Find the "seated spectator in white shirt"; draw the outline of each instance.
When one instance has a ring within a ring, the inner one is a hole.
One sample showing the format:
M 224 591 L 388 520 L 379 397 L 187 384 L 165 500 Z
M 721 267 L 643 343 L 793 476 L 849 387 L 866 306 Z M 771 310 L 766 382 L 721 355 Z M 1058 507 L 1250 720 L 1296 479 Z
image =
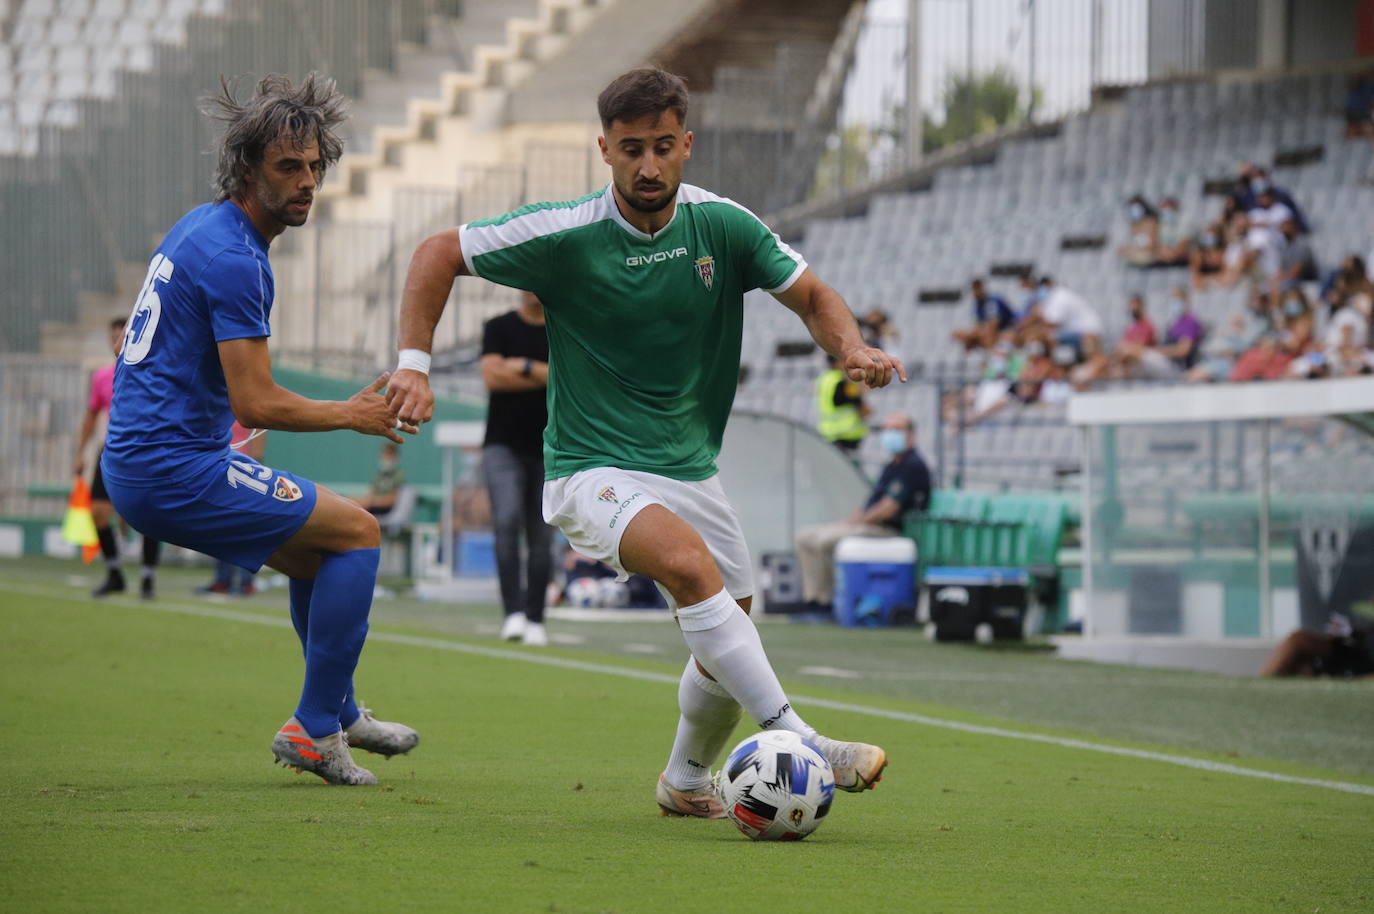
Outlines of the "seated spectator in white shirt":
M 1292 208 L 1277 200 L 1274 189 L 1268 186 L 1257 195 L 1256 205 L 1246 213 L 1252 227 L 1262 227 L 1274 232 L 1278 232 L 1282 223 L 1286 221 L 1294 221 L 1294 214 Z
M 1237 215 L 1232 219 L 1228 246 L 1224 256 L 1224 271 L 1217 280 L 1218 284 L 1227 287 L 1234 286 L 1245 278 L 1267 290 L 1280 268 L 1282 234 L 1263 226 L 1252 225 L 1248 217 L 1244 215 Z
M 1051 329 L 1053 343 L 1071 346 L 1081 354 L 1085 340 L 1090 338 L 1099 345 L 1104 329 L 1103 319 L 1089 302 L 1080 295 L 1068 289 L 1056 285 L 1050 276 L 1041 279 L 1043 297 L 1036 308 L 1039 318 Z

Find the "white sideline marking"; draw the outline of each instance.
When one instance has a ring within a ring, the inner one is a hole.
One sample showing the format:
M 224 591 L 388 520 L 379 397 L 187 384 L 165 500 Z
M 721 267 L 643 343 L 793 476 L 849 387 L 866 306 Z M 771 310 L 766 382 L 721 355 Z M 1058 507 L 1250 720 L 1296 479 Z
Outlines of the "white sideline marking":
M 802 675 L 814 675 L 845 679 L 855 679 L 862 678 L 862 674 L 856 671 L 849 670 L 825 666 L 807 666 L 799 669 L 798 673 Z
M 1374 786 L 1354 783 L 1288 775 L 1203 759 L 955 721 L 914 713 L 840 702 L 797 694 L 791 697 L 795 703 L 979 735 L 1034 742 L 1061 747 L 1153 761 L 1210 772 L 1234 775 L 1363 795 L 1374 796 Z M 368 634 L 369 640 L 510 660 L 677 686 L 681 676 L 558 657 L 537 653 L 482 646 L 435 638 L 374 631 Z M 134 602 L 126 598 L 105 598 L 100 605 L 149 610 L 282 628 L 292 628 L 289 619 L 215 607 L 179 604 Z M 57 596 L 51 590 L 35 588 L 0 580 L 0 586 L 13 593 L 47 597 Z

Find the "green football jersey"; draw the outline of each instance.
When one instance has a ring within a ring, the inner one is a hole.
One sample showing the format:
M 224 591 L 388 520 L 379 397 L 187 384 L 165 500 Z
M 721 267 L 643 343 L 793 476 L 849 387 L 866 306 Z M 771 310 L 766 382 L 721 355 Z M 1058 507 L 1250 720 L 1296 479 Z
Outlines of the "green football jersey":
M 778 294 L 791 286 L 805 269 L 805 262 L 745 207 L 696 187 L 681 184 L 672 220 L 653 236 L 632 227 L 618 211 L 610 186 L 575 201 L 533 204 L 496 218 L 471 222 L 459 228 L 462 253 L 469 272 L 490 281 L 534 292 L 544 304 L 549 342 L 548 421 L 544 435 L 546 479 L 561 478 L 587 468 L 610 467 L 649 472 L 685 481 L 712 477 L 738 381 L 745 292 L 759 287 Z

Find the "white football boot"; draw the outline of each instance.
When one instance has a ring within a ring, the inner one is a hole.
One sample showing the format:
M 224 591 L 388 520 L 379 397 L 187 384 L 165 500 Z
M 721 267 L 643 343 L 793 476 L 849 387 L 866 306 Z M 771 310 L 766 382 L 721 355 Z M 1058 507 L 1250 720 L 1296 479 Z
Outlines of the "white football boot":
M 879 747 L 868 744 L 827 739 L 822 742 L 817 741 L 833 770 L 836 788 L 850 792 L 858 792 L 873 788 L 880 779 L 888 763 L 885 751 Z
M 371 711 L 358 702 L 360 717 L 345 730 L 345 739 L 349 746 L 387 757 L 408 752 L 418 744 L 420 737 L 417 731 L 400 723 L 377 720 L 371 716 Z
M 521 612 L 516 612 L 505 616 L 500 633 L 500 639 L 507 641 L 518 641 L 522 639 L 526 628 L 527 620 L 525 614 Z
M 275 762 L 299 772 L 307 771 L 321 777 L 327 784 L 350 785 L 376 785 L 377 779 L 371 772 L 356 765 L 344 740 L 342 730 L 325 737 L 312 739 L 294 716 L 276 733 L 271 747 Z
M 545 627 L 543 623 L 527 622 L 522 637 L 522 643 L 527 646 L 543 647 L 549 645 L 549 640 Z
M 700 788 L 688 791 L 678 790 L 667 783 L 661 773 L 656 786 L 656 799 L 661 811 L 660 816 L 671 816 L 698 817 L 712 819 L 725 818 L 725 811 L 720 796 L 719 787 L 714 779 Z

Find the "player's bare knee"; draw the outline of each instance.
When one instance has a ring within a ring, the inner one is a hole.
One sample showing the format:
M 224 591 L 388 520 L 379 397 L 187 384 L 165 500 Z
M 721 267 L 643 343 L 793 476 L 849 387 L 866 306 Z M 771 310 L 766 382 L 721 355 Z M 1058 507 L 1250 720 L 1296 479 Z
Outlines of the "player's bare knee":
M 720 589 L 719 575 L 709 554 L 705 549 L 691 546 L 679 546 L 668 551 L 661 557 L 658 579 L 680 604 L 687 605 L 707 598 Z
M 348 548 L 360 549 L 379 548 L 381 541 L 380 525 L 375 515 L 360 508 L 354 515 L 350 537 L 357 542 Z

